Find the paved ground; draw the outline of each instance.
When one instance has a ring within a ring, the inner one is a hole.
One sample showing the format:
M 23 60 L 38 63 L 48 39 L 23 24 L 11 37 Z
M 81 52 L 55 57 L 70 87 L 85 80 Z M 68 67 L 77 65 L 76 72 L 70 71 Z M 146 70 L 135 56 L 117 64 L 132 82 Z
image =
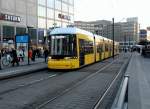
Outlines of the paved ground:
M 96 69 L 98 70 L 113 61 L 113 59 L 109 59 L 99 63 L 93 64 L 82 69 L 65 73 L 58 73 L 50 71 L 46 71 L 46 70 L 27 75 L 26 75 L 1 81 L 0 82 L 0 88 L 1 86 L 0 95 L 0 109 L 34 109 L 44 103 L 48 100 L 53 99 L 64 92 L 72 88 L 76 90 L 70 90 L 65 98 L 63 95 L 60 99 L 68 99 L 68 101 L 63 101 L 66 103 L 71 103 L 73 104 L 69 104 L 67 108 L 63 105 L 65 109 L 70 109 L 70 108 L 74 109 L 79 107 L 81 109 L 89 109 L 91 104 L 102 95 L 98 94 L 103 94 L 106 89 L 109 85 L 110 83 L 117 73 L 114 69 L 117 66 L 114 64 L 103 72 L 99 72 L 96 74 L 94 74 Z M 118 67 L 117 68 L 124 62 L 123 59 L 120 63 L 120 61 L 116 63 Z M 57 103 L 58 98 L 55 103 L 59 106 L 60 106 L 58 101 Z M 43 108 L 45 108 L 49 107 L 50 103 Z M 24 66 L 27 69 L 29 69 L 29 65 L 28 67 Z M 58 109 L 63 109 L 63 107 L 61 108 L 55 108 Z M 15 67 L 19 69 L 21 67 Z M 36 64 L 40 66 L 42 65 Z M 90 76 L 91 78 L 90 80 L 89 78 Z M 103 108 L 101 109 L 105 109 L 107 108 Z M 84 79 L 87 78 L 88 77 L 88 79 Z M 83 82 L 81 81 L 84 80 Z M 62 104 L 62 100 L 61 101 Z
M 31 64 L 42 63 L 44 62 L 44 58 L 35 58 L 35 61 L 31 61 L 30 59 L 29 64 L 33 65 Z M 28 58 L 24 58 L 24 61 L 20 61 L 19 63 L 19 67 L 20 66 L 28 65 Z M 10 62 L 9 65 L 5 66 L 6 65 L 1 64 L 2 69 L 7 69 L 12 67 L 12 64 Z M 16 64 L 15 66 L 17 66 Z M 3 58 L 2 59 L 3 61 Z
M 34 62 L 30 61 L 30 65 L 28 65 L 28 63 L 27 59 L 23 62 L 18 63 L 21 65 L 12 67 L 11 65 L 7 66 L 2 66 L 2 70 L 0 70 L 0 79 L 7 78 L 12 76 L 16 76 L 22 74 L 24 74 L 40 70 L 48 68 L 47 67 L 47 63 L 45 63 L 43 58 L 37 58 Z
M 128 109 L 150 109 L 150 58 L 145 58 L 141 56 L 141 55 L 137 53 L 133 53 L 132 56 L 132 57 L 131 61 L 127 70 L 127 74 L 130 76 L 129 81 L 128 98 L 129 100 Z

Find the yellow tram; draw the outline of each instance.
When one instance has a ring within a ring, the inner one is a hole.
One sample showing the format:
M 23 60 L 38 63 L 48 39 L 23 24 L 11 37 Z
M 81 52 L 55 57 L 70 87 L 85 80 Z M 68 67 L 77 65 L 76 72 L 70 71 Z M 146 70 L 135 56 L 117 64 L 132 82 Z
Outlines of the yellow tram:
M 108 58 L 112 56 L 112 40 L 105 38 L 101 36 L 95 35 L 91 33 L 84 30 L 79 29 L 74 27 L 69 27 L 67 28 L 57 28 L 51 31 L 49 38 L 49 43 L 50 55 L 48 59 L 48 68 L 51 69 L 76 69 L 92 63 Z M 115 42 L 115 55 L 118 54 L 118 43 Z

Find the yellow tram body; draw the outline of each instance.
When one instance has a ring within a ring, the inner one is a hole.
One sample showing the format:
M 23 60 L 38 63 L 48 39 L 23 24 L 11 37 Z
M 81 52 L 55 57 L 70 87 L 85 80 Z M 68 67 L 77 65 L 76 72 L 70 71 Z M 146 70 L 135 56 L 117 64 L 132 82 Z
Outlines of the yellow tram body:
M 96 62 L 103 60 L 112 56 L 112 41 L 109 39 L 105 38 L 101 36 L 95 35 L 91 33 L 84 30 L 79 29 L 74 27 L 70 27 L 66 28 L 57 28 L 53 30 L 52 31 L 49 37 L 50 41 L 50 55 L 48 61 L 48 68 L 51 69 L 76 69 L 93 63 Z M 117 51 L 118 43 L 115 43 L 115 54 L 119 53 Z

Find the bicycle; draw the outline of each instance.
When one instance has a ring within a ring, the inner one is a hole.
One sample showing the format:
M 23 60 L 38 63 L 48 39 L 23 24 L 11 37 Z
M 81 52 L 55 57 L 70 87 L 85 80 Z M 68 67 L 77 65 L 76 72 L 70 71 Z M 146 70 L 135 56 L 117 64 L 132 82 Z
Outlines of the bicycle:
M 8 54 L 6 56 L 2 58 L 2 65 L 5 66 L 9 66 L 12 60 L 11 56 Z

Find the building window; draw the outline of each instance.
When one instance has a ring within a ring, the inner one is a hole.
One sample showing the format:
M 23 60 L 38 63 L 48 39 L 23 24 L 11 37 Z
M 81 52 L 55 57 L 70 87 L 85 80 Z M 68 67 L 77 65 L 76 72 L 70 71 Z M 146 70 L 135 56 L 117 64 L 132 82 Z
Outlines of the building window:
M 68 4 L 68 0 L 63 0 L 63 2 L 67 2 Z
M 10 26 L 3 26 L 3 38 L 10 38 L 10 39 L 14 38 L 14 27 Z
M 38 6 L 38 16 L 42 17 L 46 17 L 46 8 L 41 6 Z
M 69 13 L 72 13 L 73 15 L 74 11 L 72 6 L 71 5 L 69 8 Z
M 55 11 L 55 19 L 58 20 L 62 20 L 57 16 L 62 13 L 58 11 Z
M 47 7 L 52 8 L 54 8 L 54 0 L 47 0 Z
M 26 28 L 17 27 L 16 29 L 16 33 L 17 35 L 21 35 L 26 33 Z
M 64 3 L 62 3 L 62 11 L 64 12 L 68 12 L 68 5 Z
M 61 27 L 61 22 L 57 21 L 56 24 L 57 27 Z
M 61 10 L 61 1 L 57 1 L 57 0 L 55 2 L 55 8 L 59 10 Z
M 54 18 L 54 10 L 50 9 L 47 8 L 47 17 L 50 18 Z
M 43 5 L 45 6 L 46 4 L 46 0 L 38 0 L 38 4 Z
M 36 29 L 30 29 L 29 27 L 29 31 L 30 39 L 33 40 L 33 39 L 36 40 L 37 39 L 36 35 L 37 36 L 36 34 L 36 32 L 37 34 Z
M 69 22 L 74 23 L 74 15 L 69 15 L 70 17 L 70 18 L 71 21 Z
M 38 28 L 46 28 L 46 19 L 42 18 L 38 18 Z
M 62 27 L 67 27 L 68 23 L 63 22 L 62 25 Z
M 44 37 L 44 29 L 38 29 L 38 39 L 39 41 L 37 42 L 42 42 Z
M 53 24 L 55 23 L 51 20 L 47 20 L 47 28 L 50 28 L 54 26 Z
M 69 3 L 72 5 L 74 5 L 74 0 L 69 0 Z

